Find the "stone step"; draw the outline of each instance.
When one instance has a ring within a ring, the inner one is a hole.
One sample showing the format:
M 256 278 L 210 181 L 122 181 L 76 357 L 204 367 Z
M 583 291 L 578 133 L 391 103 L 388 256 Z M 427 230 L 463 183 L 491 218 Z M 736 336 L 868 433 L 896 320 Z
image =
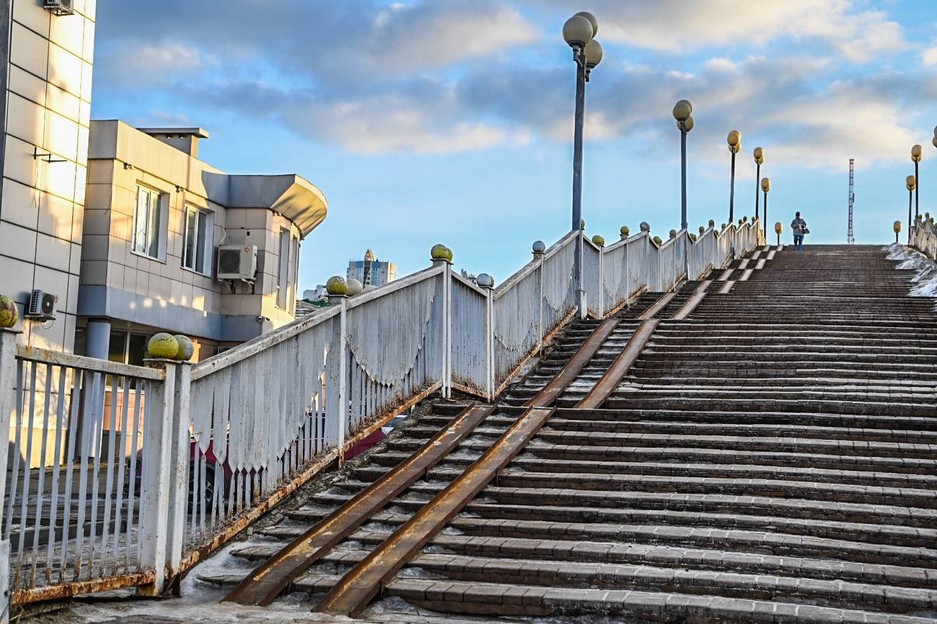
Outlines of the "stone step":
M 508 488 L 490 485 L 484 492 L 485 499 L 504 504 L 542 505 L 546 506 L 645 509 L 666 509 L 677 511 L 707 513 L 728 513 L 758 516 L 786 516 L 848 522 L 863 522 L 886 525 L 898 525 L 930 529 L 937 527 L 937 512 L 931 509 L 858 503 L 820 501 L 790 498 L 726 495 L 719 493 L 692 494 L 677 493 L 586 491 L 558 488 Z
M 459 517 L 450 525 L 468 536 L 485 537 L 511 537 L 538 540 L 574 539 L 592 541 L 651 544 L 662 546 L 716 549 L 788 556 L 843 560 L 860 563 L 915 567 L 937 571 L 937 550 L 924 547 L 912 547 L 849 541 L 841 539 L 799 536 L 762 529 L 715 529 L 710 527 L 641 525 L 561 522 L 548 519 L 513 519 L 471 518 Z
M 798 452 L 777 450 L 755 451 L 732 448 L 714 448 L 664 445 L 656 446 L 620 446 L 551 444 L 540 439 L 529 444 L 526 451 L 538 457 L 565 462 L 577 460 L 593 460 L 597 461 L 626 460 L 687 463 L 692 461 L 730 464 L 735 463 L 759 466 L 795 466 L 822 469 L 852 468 L 865 471 L 883 471 L 912 474 L 921 472 L 932 475 L 937 468 L 937 459 L 904 457 L 900 454 L 891 457 L 883 456 L 839 455 L 831 453 L 808 452 L 808 449 L 798 449 Z
M 386 587 L 387 595 L 396 596 L 425 608 L 469 615 L 500 616 L 520 615 L 539 616 L 570 614 L 583 615 L 590 614 L 597 617 L 624 616 L 642 621 L 747 622 L 838 622 L 844 624 L 924 624 L 933 622 L 932 618 L 907 616 L 898 620 L 892 614 L 777 601 L 765 601 L 706 595 L 696 595 L 654 591 L 551 587 L 541 587 L 525 585 L 446 581 L 412 578 L 398 578 Z
M 587 446 L 591 445 L 620 447 L 697 448 L 717 449 L 737 451 L 799 452 L 862 457 L 890 457 L 932 459 L 937 458 L 937 445 L 906 442 L 886 442 L 878 441 L 856 442 L 847 438 L 832 439 L 778 436 L 769 435 L 757 438 L 741 435 L 703 435 L 656 433 L 558 431 L 543 429 L 537 436 L 536 441 L 552 444 L 576 445 Z
M 420 557 L 413 565 L 431 574 L 438 574 L 451 580 L 491 583 L 511 583 L 523 578 L 526 584 L 554 587 L 654 590 L 701 595 L 716 593 L 721 596 L 762 600 L 822 601 L 826 604 L 879 610 L 885 604 L 890 613 L 930 611 L 937 605 L 937 590 L 852 582 L 837 580 L 799 578 L 794 576 L 703 570 L 634 564 L 564 561 L 560 566 L 553 559 L 493 558 L 428 554 Z

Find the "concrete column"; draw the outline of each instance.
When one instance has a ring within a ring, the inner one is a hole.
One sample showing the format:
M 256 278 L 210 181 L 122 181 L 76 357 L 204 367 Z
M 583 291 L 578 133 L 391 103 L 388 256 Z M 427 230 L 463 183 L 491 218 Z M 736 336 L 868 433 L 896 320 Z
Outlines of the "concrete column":
M 111 326 L 110 321 L 100 320 L 89 320 L 87 327 L 87 337 L 86 354 L 90 357 L 107 360 L 109 355 L 109 345 Z

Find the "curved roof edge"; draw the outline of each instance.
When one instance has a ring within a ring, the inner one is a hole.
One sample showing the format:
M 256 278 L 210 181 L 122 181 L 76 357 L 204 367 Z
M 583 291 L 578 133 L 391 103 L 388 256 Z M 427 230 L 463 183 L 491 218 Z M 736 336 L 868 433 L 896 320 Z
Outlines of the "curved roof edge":
M 316 186 L 296 174 L 284 174 L 282 175 L 229 175 L 229 196 L 227 206 L 233 208 L 264 208 L 272 210 L 293 222 L 300 229 L 303 239 L 326 218 L 328 205 L 324 195 Z

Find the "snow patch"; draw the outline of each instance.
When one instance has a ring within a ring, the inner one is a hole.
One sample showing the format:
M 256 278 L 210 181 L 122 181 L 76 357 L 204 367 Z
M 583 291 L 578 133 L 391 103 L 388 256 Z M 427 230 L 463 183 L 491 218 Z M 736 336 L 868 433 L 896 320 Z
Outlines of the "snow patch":
M 910 292 L 910 296 L 921 297 L 937 297 L 937 262 L 929 259 L 918 252 L 896 243 L 885 247 L 886 259 L 900 261 L 896 268 L 902 270 L 912 270 L 917 272 L 911 280 L 915 285 Z

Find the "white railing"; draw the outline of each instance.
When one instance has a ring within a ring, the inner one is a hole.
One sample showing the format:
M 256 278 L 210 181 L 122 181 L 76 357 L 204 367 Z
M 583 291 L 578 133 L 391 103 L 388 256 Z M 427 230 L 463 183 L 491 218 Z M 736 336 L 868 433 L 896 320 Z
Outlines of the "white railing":
M 340 298 L 330 307 L 197 364 L 158 360 L 143 368 L 15 346 L 16 333 L 0 329 L 0 418 L 9 419 L 12 447 L 1 524 L 10 555 L 14 595 L 19 601 L 138 584 L 147 592 L 162 592 L 166 581 L 223 542 L 327 463 L 334 460 L 395 414 L 438 389 L 445 398 L 455 389 L 489 400 L 499 393 L 552 333 L 577 314 L 580 297 L 576 287 L 576 244 L 581 241 L 583 301 L 592 316 L 603 317 L 647 290 L 666 291 L 686 277 L 696 279 L 712 267 L 720 268 L 735 253 L 748 251 L 760 240 L 751 223 L 717 233 L 710 228 L 694 241 L 684 231 L 658 247 L 646 231 L 603 248 L 572 231 L 495 289 L 483 288 L 453 273 L 449 263 L 437 260 L 431 268 L 351 298 Z
M 932 260 L 937 260 L 937 227 L 932 219 L 926 219 L 918 216 L 909 233 L 909 245 L 919 251 Z

